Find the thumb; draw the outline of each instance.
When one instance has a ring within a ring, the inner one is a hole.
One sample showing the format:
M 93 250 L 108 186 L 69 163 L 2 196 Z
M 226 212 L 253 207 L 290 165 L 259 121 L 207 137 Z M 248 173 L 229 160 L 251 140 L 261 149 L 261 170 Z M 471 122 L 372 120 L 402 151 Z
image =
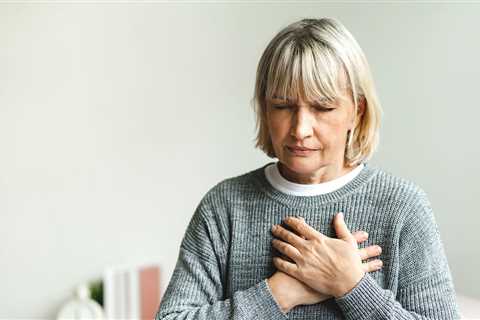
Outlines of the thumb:
M 357 244 L 355 239 L 354 237 L 349 230 L 344 220 L 344 216 L 342 212 L 339 213 L 334 216 L 334 227 L 338 238 L 346 241 L 352 244 L 357 248 Z

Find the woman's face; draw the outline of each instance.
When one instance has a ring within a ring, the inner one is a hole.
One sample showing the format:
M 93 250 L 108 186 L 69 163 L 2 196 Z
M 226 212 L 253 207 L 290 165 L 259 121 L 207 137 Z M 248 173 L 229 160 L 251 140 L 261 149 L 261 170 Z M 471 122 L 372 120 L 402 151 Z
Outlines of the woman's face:
M 287 179 L 293 182 L 307 184 L 324 182 L 337 178 L 352 169 L 344 166 L 344 153 L 348 130 L 354 127 L 354 104 L 349 90 L 345 90 L 343 99 L 336 99 L 333 103 L 326 100 L 312 101 L 308 102 L 302 99 L 275 97 L 266 101 L 267 113 L 267 124 L 275 153 L 280 163 L 280 170 Z M 295 148 L 301 148 L 309 150 L 300 150 Z M 364 108 L 359 106 L 359 111 Z

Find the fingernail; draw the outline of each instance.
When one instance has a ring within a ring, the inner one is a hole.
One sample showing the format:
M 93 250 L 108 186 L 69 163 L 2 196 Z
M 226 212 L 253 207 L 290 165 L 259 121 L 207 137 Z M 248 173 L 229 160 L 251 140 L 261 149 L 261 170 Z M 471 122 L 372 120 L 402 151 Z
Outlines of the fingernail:
M 380 246 L 376 246 L 376 248 L 375 248 L 378 254 L 379 254 L 383 251 L 382 250 Z
M 302 220 L 305 221 L 305 219 L 304 218 L 300 216 L 296 216 L 297 218 Z
M 271 228 L 272 231 L 276 231 L 274 230 L 278 227 L 275 225 L 274 224 Z
M 376 262 L 376 266 L 377 268 L 381 268 L 383 266 L 383 262 L 380 260 L 381 261 Z
M 364 231 L 363 230 L 362 234 L 364 237 L 368 237 L 368 233 Z
M 340 216 L 338 217 L 343 219 L 344 216 L 342 212 L 339 212 L 337 215 Z

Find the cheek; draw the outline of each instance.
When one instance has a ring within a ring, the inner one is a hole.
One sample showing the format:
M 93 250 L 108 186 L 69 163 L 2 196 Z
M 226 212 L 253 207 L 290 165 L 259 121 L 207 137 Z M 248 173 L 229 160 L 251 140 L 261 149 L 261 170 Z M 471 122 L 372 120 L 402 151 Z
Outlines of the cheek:
M 316 127 L 316 135 L 318 139 L 321 143 L 325 149 L 335 148 L 345 142 L 346 136 L 346 128 L 343 122 L 337 121 L 324 121 L 318 123 Z
M 281 119 L 277 119 L 273 118 L 268 120 L 268 125 L 270 137 L 273 143 L 282 141 L 288 133 L 289 131 L 289 126 L 287 121 L 281 121 Z

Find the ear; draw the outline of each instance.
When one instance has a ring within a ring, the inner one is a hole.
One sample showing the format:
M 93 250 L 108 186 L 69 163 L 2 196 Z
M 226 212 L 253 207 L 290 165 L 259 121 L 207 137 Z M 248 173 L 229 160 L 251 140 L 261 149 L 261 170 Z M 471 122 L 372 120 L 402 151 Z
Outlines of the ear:
M 364 113 L 366 109 L 366 100 L 365 96 L 361 95 L 360 95 L 358 100 L 357 117 L 360 118 Z
M 357 101 L 358 105 L 357 106 L 357 113 L 352 120 L 351 127 L 348 129 L 352 130 L 357 126 L 365 111 L 366 107 L 366 100 L 364 96 L 362 95 L 360 95 Z

